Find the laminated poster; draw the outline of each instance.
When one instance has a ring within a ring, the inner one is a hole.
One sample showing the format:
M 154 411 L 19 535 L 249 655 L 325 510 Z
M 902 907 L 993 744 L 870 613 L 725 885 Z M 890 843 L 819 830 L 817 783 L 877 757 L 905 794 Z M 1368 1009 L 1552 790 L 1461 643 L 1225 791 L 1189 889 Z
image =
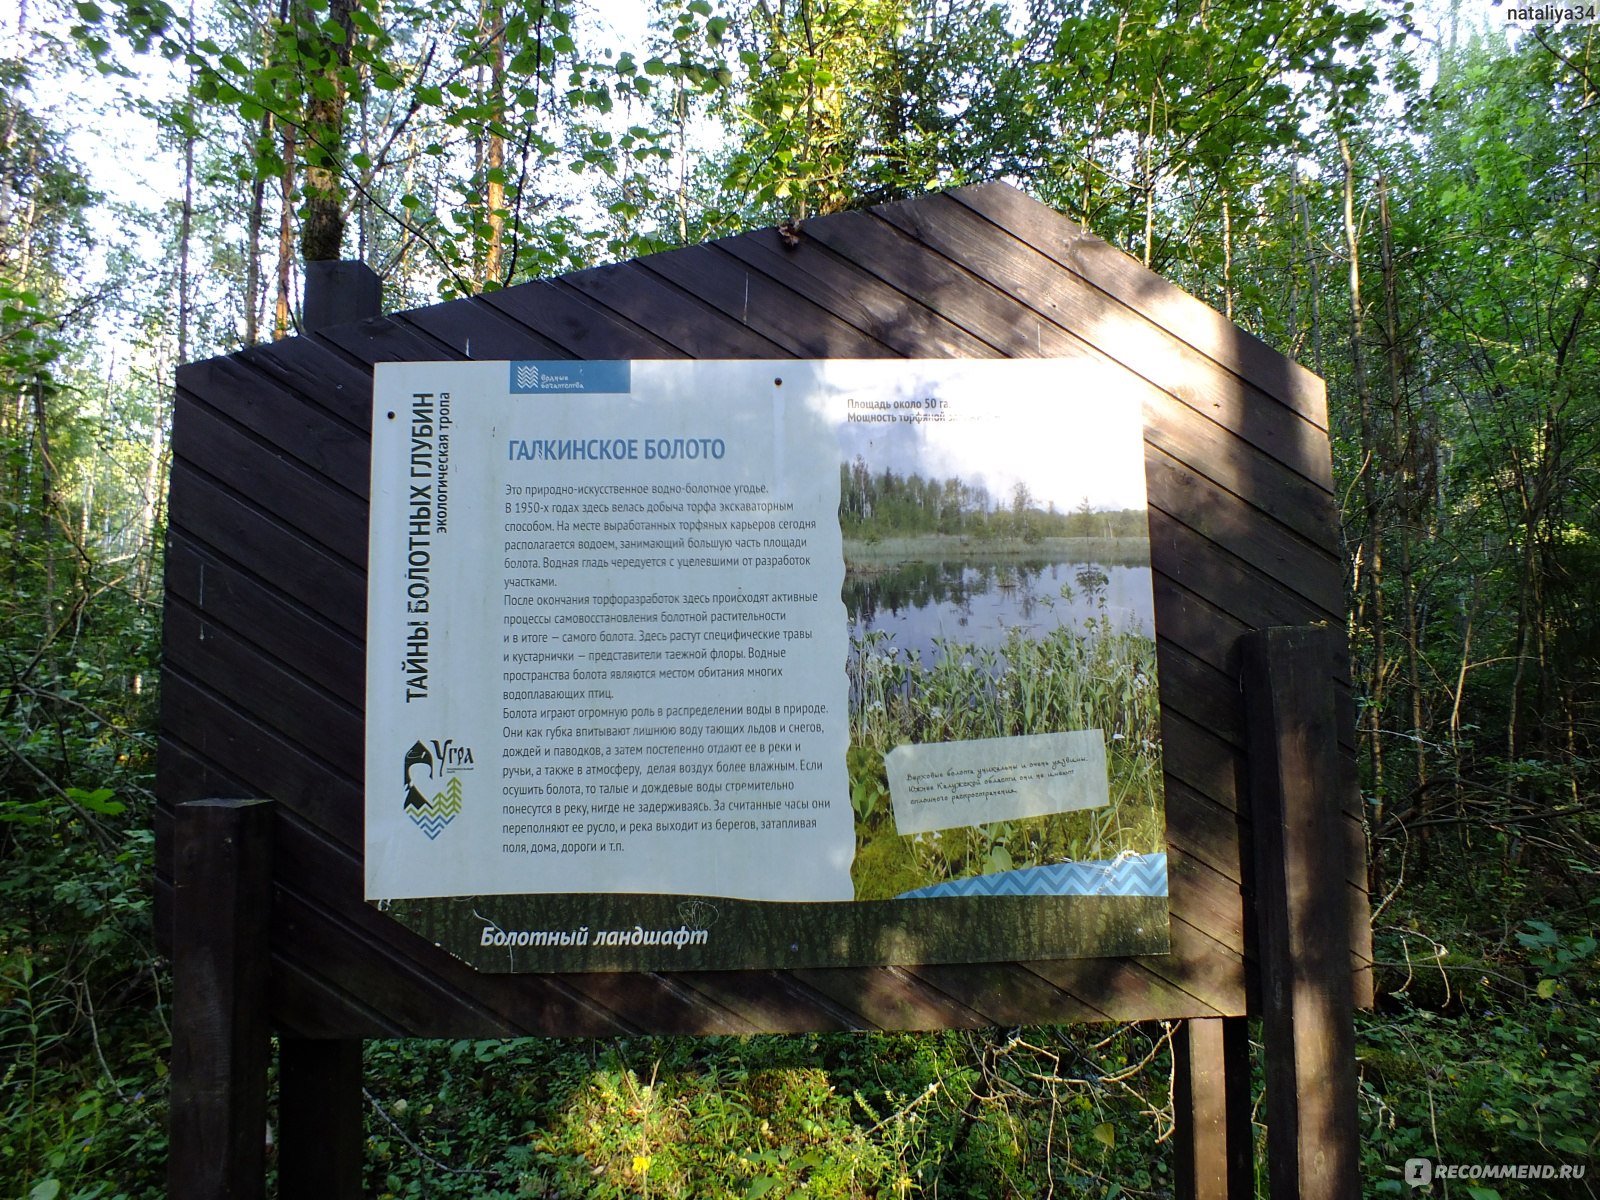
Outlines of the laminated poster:
M 1162 763 L 1141 414 L 1109 370 L 1083 361 L 536 361 L 379 364 L 374 387 L 368 629 L 365 886 L 368 901 L 482 971 L 673 970 L 992 961 L 1166 953 L 1168 928 Z

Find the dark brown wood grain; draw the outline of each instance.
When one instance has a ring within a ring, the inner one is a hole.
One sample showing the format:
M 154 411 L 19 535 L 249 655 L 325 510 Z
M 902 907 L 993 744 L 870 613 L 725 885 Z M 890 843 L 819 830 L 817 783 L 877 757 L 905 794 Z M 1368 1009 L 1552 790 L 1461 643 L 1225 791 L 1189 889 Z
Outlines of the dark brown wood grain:
M 175 826 L 175 935 L 173 941 L 173 1023 L 169 1128 L 169 1195 L 176 1200 L 262 1197 L 265 1183 L 266 1091 L 271 1029 L 267 997 L 272 859 L 272 802 L 264 800 L 206 800 L 180 805 Z
M 565 351 L 556 357 L 594 358 L 676 358 L 685 356 L 663 339 L 593 303 L 574 290 L 552 282 L 539 282 L 489 294 L 484 301 Z
M 1331 486 L 1331 461 L 1302 420 L 1282 405 L 1262 404 L 1266 396 L 1210 362 L 1187 342 L 1145 317 L 1141 309 L 1120 303 L 1019 240 L 1005 234 L 950 197 L 931 196 L 915 206 L 885 206 L 873 211 L 922 246 L 937 251 L 1052 323 L 1088 343 L 1132 373 L 1143 378 L 1324 486 Z
M 1299 627 L 1258 630 L 1245 637 L 1243 647 L 1254 837 L 1255 889 L 1261 948 L 1263 1035 L 1266 1051 L 1266 1115 L 1270 1193 L 1274 1200 L 1333 1200 L 1358 1194 L 1360 1153 L 1349 953 L 1346 948 L 1351 896 L 1337 832 L 1342 773 L 1337 759 L 1335 694 L 1330 682 L 1331 638 L 1329 631 Z
M 1325 431 L 1327 427 L 1324 386 L 1317 376 L 1245 332 L 1214 309 L 1143 267 L 1084 229 L 1031 202 L 1015 189 L 989 185 L 958 188 L 949 197 L 981 214 L 1005 232 L 1029 243 L 1066 269 L 1126 305 L 1129 310 L 1173 334 Z
M 282 1035 L 279 1040 L 279 1150 L 278 1195 L 283 1196 L 325 1197 L 329 1200 L 359 1200 L 362 1194 L 365 1105 L 362 1088 L 362 1041 L 355 1039 L 314 1039 Z
M 978 1026 L 998 1022 L 1235 1016 L 1247 1011 L 1256 953 L 1246 900 L 1252 823 L 1245 768 L 1246 731 L 1235 647 L 1240 635 L 1273 624 L 1343 623 L 1343 582 L 1320 381 L 1133 262 L 1010 188 L 994 185 L 806 222 L 793 248 L 771 230 L 316 333 L 182 368 L 175 428 L 158 820 L 158 921 L 171 941 L 174 805 L 214 794 L 273 796 L 279 803 L 270 997 L 275 1024 L 302 1037 L 344 1039 L 400 1033 L 471 1036 Z M 1171 866 L 1172 954 L 963 967 L 535 976 L 479 975 L 362 900 L 362 729 L 366 514 L 372 365 L 381 361 L 474 358 L 886 357 L 1068 356 L 1118 371 L 1145 408 Z M 1336 717 L 1347 770 L 1355 736 L 1347 669 L 1334 660 Z M 1358 806 L 1347 788 L 1338 837 L 1354 849 L 1360 835 Z M 1354 923 L 1338 937 L 1360 973 L 1371 951 Z M 1341 864 L 1344 888 L 1364 905 L 1364 870 L 1358 857 Z
M 1174 1038 L 1174 1172 L 1178 1195 L 1193 1200 L 1246 1200 L 1254 1196 L 1252 1098 L 1247 1021 L 1242 1018 L 1186 1019 Z
M 760 272 L 712 248 L 702 246 L 654 256 L 640 265 L 719 310 L 728 318 L 748 327 L 781 350 L 800 358 L 875 358 L 893 355 L 889 348 L 850 324 Z

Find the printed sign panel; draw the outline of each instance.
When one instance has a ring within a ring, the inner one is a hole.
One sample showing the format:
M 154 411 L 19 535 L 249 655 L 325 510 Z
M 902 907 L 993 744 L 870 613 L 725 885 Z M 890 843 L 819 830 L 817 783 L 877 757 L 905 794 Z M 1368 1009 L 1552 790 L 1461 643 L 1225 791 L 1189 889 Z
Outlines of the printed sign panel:
M 481 970 L 686 969 L 998 960 L 1165 952 L 1167 933 L 1161 753 L 1140 413 L 1092 363 L 891 360 L 380 363 L 375 376 L 368 619 L 366 897 Z

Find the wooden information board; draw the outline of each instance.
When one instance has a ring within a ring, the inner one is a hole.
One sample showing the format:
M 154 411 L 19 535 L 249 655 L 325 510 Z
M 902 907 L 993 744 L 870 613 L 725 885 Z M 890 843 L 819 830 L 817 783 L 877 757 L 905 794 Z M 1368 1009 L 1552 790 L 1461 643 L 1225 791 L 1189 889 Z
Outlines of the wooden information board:
M 1250 897 L 1267 883 L 1253 864 L 1250 788 L 1263 773 L 1250 764 L 1240 639 L 1271 626 L 1344 628 L 1340 547 L 1322 382 L 1139 265 L 1013 189 L 995 183 L 805 222 L 795 244 L 771 230 L 342 326 L 181 368 L 174 425 L 158 797 L 158 912 L 164 941 L 181 955 L 188 933 L 174 934 L 174 878 L 188 868 L 174 822 L 185 803 L 216 797 L 271 797 L 269 1020 L 289 1041 L 394 1036 L 591 1035 L 965 1027 L 1036 1022 L 1229 1017 L 1256 1011 L 1258 938 Z M 366 901 L 363 882 L 368 529 L 373 378 L 377 364 L 475 360 L 874 359 L 1038 358 L 1091 366 L 1141 409 L 1164 772 L 1169 952 L 976 963 L 810 966 L 792 969 L 512 974 L 480 972 Z M 1311 641 L 1309 680 L 1332 688 L 1326 723 L 1333 765 L 1314 790 L 1330 806 L 1325 859 L 1341 882 L 1319 897 L 1358 1004 L 1370 1000 L 1370 952 L 1347 665 L 1341 635 Z

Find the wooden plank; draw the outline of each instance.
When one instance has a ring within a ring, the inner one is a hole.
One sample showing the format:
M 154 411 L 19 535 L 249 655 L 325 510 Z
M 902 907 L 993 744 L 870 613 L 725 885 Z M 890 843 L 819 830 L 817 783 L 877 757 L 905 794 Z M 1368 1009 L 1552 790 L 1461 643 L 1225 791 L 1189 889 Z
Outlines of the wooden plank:
M 1113 360 L 1234 433 L 1328 492 L 1332 488 L 1331 461 L 1322 431 L 1189 346 L 1023 242 L 997 231 L 993 224 L 952 199 L 935 195 L 872 210 L 877 216 L 901 230 L 915 242 L 937 251 L 1062 329 L 1075 333 Z
M 1247 1021 L 1241 1017 L 1184 1020 L 1174 1037 L 1174 1173 L 1178 1200 L 1250 1200 L 1254 1197 L 1251 1069 Z
M 1275 578 L 1214 543 L 1184 521 L 1162 509 L 1152 507 L 1148 513 L 1158 632 L 1163 637 L 1169 627 L 1182 630 L 1182 645 L 1215 668 L 1237 676 L 1236 648 L 1219 639 L 1275 624 L 1308 623 L 1320 610 L 1305 597 L 1280 584 Z M 1190 608 L 1196 599 L 1204 602 L 1200 608 Z
M 400 361 L 436 361 L 455 357 L 450 347 L 417 327 L 409 327 L 396 320 L 383 319 L 323 329 L 316 336 L 316 340 L 326 341 L 368 368 L 379 362 Z
M 749 971 L 717 971 L 673 973 L 673 980 L 737 1016 L 752 1028 L 767 1031 L 843 1031 L 855 1028 L 850 1014 L 840 1009 L 825 997 L 804 987 L 787 972 L 779 970 L 753 970 Z
M 256 574 L 271 574 L 275 587 L 345 632 L 363 639 L 365 630 L 366 585 L 364 571 L 313 543 L 193 469 L 184 459 L 173 462 L 171 489 L 173 500 L 171 524 L 216 557 L 242 565 Z
M 471 297 L 395 314 L 394 319 L 413 326 L 453 352 L 455 357 L 480 360 L 561 359 L 569 357 L 566 351 L 478 297 Z
M 278 734 L 268 730 L 247 713 L 226 703 L 171 664 L 162 676 L 173 721 L 167 728 L 168 736 L 181 735 L 190 752 L 241 779 L 252 793 L 287 796 L 284 806 L 324 829 L 334 838 L 352 846 L 361 844 L 362 798 L 357 780 L 337 773 Z
M 267 1069 L 270 1051 L 267 999 L 273 805 L 265 800 L 204 800 L 179 806 L 176 829 L 173 968 L 173 1035 L 169 1121 L 169 1195 L 175 1200 L 264 1197 Z
M 892 357 L 888 347 L 804 297 L 749 266 L 708 247 L 695 247 L 647 257 L 639 266 L 698 296 L 702 301 L 749 328 L 789 354 L 806 359 Z
M 276 898 L 277 913 L 273 928 L 273 949 L 287 960 L 310 965 L 328 985 L 383 1014 L 408 1034 L 435 1036 L 515 1036 L 529 1031 L 480 1002 L 471 992 L 418 967 L 415 956 L 369 938 L 339 914 L 307 902 L 302 896 L 280 884 Z M 295 1013 L 285 1013 L 284 1021 L 295 1024 Z M 442 951 L 433 950 L 434 956 L 445 957 Z
M 1052 349 L 1044 349 L 1045 325 L 1043 318 L 1029 319 L 1028 309 L 981 281 L 963 267 L 919 244 L 887 223 L 862 212 L 841 212 L 806 224 L 807 241 L 815 241 L 914 300 L 930 308 L 985 343 L 993 351 L 1007 357 L 1045 357 L 1072 354 L 1074 345 L 1089 349 L 1084 343 L 1050 324 L 1048 334 L 1053 341 Z
M 1088 998 L 1112 1020 L 1142 1020 L 1194 1015 L 1242 1015 L 1246 1012 L 1245 960 L 1185 920 L 1174 917 L 1169 926 L 1171 949 L 1168 955 L 1137 956 L 1129 959 L 1084 959 L 1026 963 L 1029 969 L 1071 994 Z M 1175 992 L 1191 998 L 1192 1003 L 1184 1006 Z
M 992 183 L 954 189 L 949 196 L 1045 254 L 1117 300 L 1291 408 L 1320 429 L 1327 430 L 1325 390 L 1320 378 L 1240 328 L 1221 314 L 1075 224 L 1006 184 Z
M 1339 621 L 1344 606 L 1342 575 L 1336 557 L 1260 515 L 1239 498 L 1160 450 L 1151 448 L 1146 454 L 1148 502 L 1217 545 L 1309 601 L 1314 610 L 1309 620 Z
M 670 1034 L 746 1035 L 762 1031 L 749 1017 L 723 1006 L 707 994 L 681 983 L 673 973 L 630 973 L 608 972 L 563 976 L 566 985 L 601 1009 L 621 1015 L 630 1025 L 644 1032 Z M 544 1032 L 552 1026 L 543 1024 L 529 1032 Z
M 1186 627 L 1172 632 L 1162 627 L 1157 647 L 1158 674 L 1163 700 L 1169 692 L 1183 699 L 1185 706 L 1204 712 L 1210 730 L 1225 741 L 1242 748 L 1244 736 L 1236 677 L 1232 677 L 1188 649 L 1179 638 L 1168 634 L 1191 632 Z
M 1049 984 L 1038 974 L 1018 964 L 1006 963 L 929 965 L 907 968 L 907 972 L 982 1017 L 986 1024 L 999 1025 L 1037 1024 L 1043 1022 L 1098 1022 L 1110 1019 L 1103 1011 L 1081 997 L 1066 992 Z
M 1164 764 L 1169 774 L 1177 777 L 1183 784 L 1247 821 L 1251 819 L 1249 804 L 1247 757 L 1213 735 L 1201 724 L 1173 710 L 1163 708 Z M 1346 862 L 1341 855 L 1346 882 L 1355 887 L 1365 888 L 1364 861 Z M 1336 844 L 1346 845 L 1346 836 L 1335 830 Z M 1344 821 L 1355 823 L 1354 814 L 1345 813 Z
M 830 968 L 797 970 L 790 973 L 806 986 L 827 997 L 855 1018 L 857 1029 L 916 1030 L 979 1028 L 984 1024 L 981 1016 L 901 969 L 890 968 Z
M 782 347 L 699 300 L 693 293 L 682 290 L 632 262 L 572 273 L 563 277 L 563 285 L 614 311 L 695 358 L 759 358 L 786 357 Z
M 548 282 L 538 282 L 484 295 L 482 300 L 577 358 L 594 359 L 653 358 L 680 358 L 685 356 L 667 342 L 575 292 Z
M 353 781 L 363 775 L 364 724 L 362 711 L 294 674 L 175 596 L 167 604 L 165 619 L 172 636 L 167 649 L 174 667 L 184 672 L 189 679 L 217 695 L 239 694 L 238 679 L 250 678 L 249 696 L 234 701 L 245 716 Z
M 365 563 L 367 548 L 367 506 L 364 498 L 331 484 L 326 477 L 309 470 L 231 424 L 203 405 L 190 403 L 174 423 L 172 443 L 173 454 L 209 474 L 243 502 L 267 512 L 299 535 L 358 569 Z
M 357 1039 L 316 1039 L 281 1034 L 279 1041 L 279 1150 L 278 1195 L 283 1196 L 325 1197 L 329 1200 L 358 1200 L 362 1196 L 364 1147 L 364 1101 L 362 1087 L 362 1042 Z
M 1301 588 L 1330 617 L 1341 611 L 1342 585 L 1336 550 L 1337 533 L 1329 497 L 1286 468 L 1200 421 L 1181 416 L 1173 401 L 1136 373 L 1129 373 L 1128 384 L 1146 402 L 1148 491 L 1151 503 L 1182 516 L 1212 540 L 1278 578 L 1302 580 Z M 954 262 L 934 254 L 886 224 L 857 213 L 845 213 L 814 224 L 827 227 L 828 245 L 913 295 L 940 295 L 943 313 L 1006 354 L 1018 357 L 1071 357 L 1113 362 L 1095 347 L 1040 317 L 1011 297 L 968 274 Z M 1230 482 L 1248 488 L 1253 497 L 1285 495 L 1287 500 L 1269 505 L 1318 540 L 1309 540 L 1223 485 Z M 1159 449 L 1163 442 L 1184 457 L 1180 459 Z M 1215 471 L 1218 480 L 1207 479 L 1200 470 Z
M 185 386 L 179 391 L 179 412 L 174 421 L 175 434 L 187 420 L 188 405 L 204 405 L 260 436 L 279 453 L 290 455 L 318 474 L 364 501 L 369 487 L 369 455 L 365 425 L 355 426 L 286 388 L 258 370 L 247 368 L 239 358 L 216 358 L 184 371 Z
M 293 338 L 248 348 L 234 355 L 235 360 L 300 397 L 315 404 L 364 433 L 370 431 L 371 409 L 371 373 L 332 347 L 308 338 Z M 181 367 L 179 377 L 180 388 L 188 387 Z
M 1337 564 L 1341 541 L 1340 518 L 1330 491 L 1270 458 L 1245 439 L 1194 412 L 1189 406 L 1169 401 L 1145 404 L 1145 437 L 1148 442 L 1246 502 L 1328 555 Z
M 320 980 L 324 991 L 342 996 L 350 1013 L 391 1012 L 384 999 L 397 990 L 404 993 L 413 1020 L 424 1020 L 412 1006 L 437 1004 L 441 995 L 455 996 L 458 1001 L 442 1006 L 440 1020 L 459 1036 L 501 1036 L 508 1027 L 519 1033 L 546 1033 L 545 1025 L 568 1036 L 612 1036 L 640 1031 L 559 976 L 482 976 L 363 901 L 360 853 L 329 839 L 318 829 L 286 811 L 279 823 L 279 860 L 293 867 L 279 878 L 280 891 L 310 912 L 331 914 L 354 937 L 358 952 L 346 946 L 336 954 L 340 961 L 361 958 L 371 969 L 370 984 L 349 991 L 349 978 L 334 971 Z M 320 1009 L 306 1014 L 287 998 L 273 1011 L 277 1021 L 313 1036 L 338 1037 L 392 1036 L 361 1022 L 350 1026 L 330 1025 Z M 284 957 L 317 969 L 322 950 L 279 938 L 275 943 Z M 426 1033 L 429 1025 L 393 1025 L 399 1032 Z M 644 997 L 653 987 L 634 981 L 633 996 Z
M 1250 778 L 1266 1074 L 1269 1184 L 1273 1199 L 1332 1200 L 1359 1194 L 1360 1151 L 1349 949 L 1349 923 L 1342 856 L 1327 852 L 1335 844 L 1339 811 L 1336 727 L 1328 667 L 1333 653 L 1327 631 L 1304 627 L 1261 630 L 1243 639 L 1244 677 L 1250 734 Z
M 289 937 L 277 931 L 273 938 L 279 954 L 305 968 L 336 961 L 341 970 L 322 974 L 321 989 L 338 993 L 348 1013 L 392 1012 L 377 1001 L 402 993 L 409 1008 L 436 1002 L 440 995 L 454 993 L 461 1003 L 444 1007 L 439 1018 L 454 1035 L 497 1037 L 506 1031 L 599 1037 L 640 1031 L 606 1007 L 606 1000 L 650 1012 L 679 1032 L 749 1032 L 755 1026 L 740 1023 L 718 1009 L 713 1020 L 695 1016 L 698 1009 L 709 1009 L 667 976 L 481 976 L 362 901 L 360 856 L 354 848 L 332 840 L 292 809 L 281 807 L 278 829 L 279 890 L 286 913 L 305 908 L 338 920 L 356 940 L 331 945 L 318 941 L 316 924 Z M 375 1027 L 362 1015 L 354 1027 L 331 1024 L 324 995 L 312 1013 L 277 1006 L 274 1019 L 313 1037 L 392 1036 L 396 1031 L 427 1032 L 428 1024 Z M 368 992 L 350 989 L 346 967 L 363 960 L 374 981 Z M 359 793 L 352 791 L 347 807 L 360 819 Z M 296 795 L 300 810 L 311 806 L 310 797 Z
M 930 309 L 823 247 L 804 238 L 795 248 L 784 247 L 775 231 L 765 230 L 711 243 L 712 248 L 760 271 L 904 357 L 960 357 L 987 358 L 998 357 L 993 348 Z
M 1163 765 L 1168 774 L 1230 812 L 1248 814 L 1241 802 L 1243 775 L 1243 756 L 1221 739 L 1212 735 L 1204 725 L 1164 706 L 1162 716 Z
M 334 989 L 306 964 L 276 955 L 273 960 L 271 1007 L 275 1025 L 282 1032 L 293 1036 L 321 1039 L 372 1038 L 393 1038 L 405 1036 L 408 1032 L 383 1014 Z
M 1194 925 L 1234 954 L 1243 955 L 1246 951 L 1244 904 L 1239 882 L 1228 878 L 1175 846 L 1168 846 L 1168 883 L 1170 907 L 1173 915 Z
M 1102 1020 L 1129 1019 L 1123 1014 L 1135 1008 L 1176 1018 L 1193 1015 L 1216 1015 L 1219 1009 L 1171 982 L 1142 963 L 1129 959 L 1095 958 L 1022 964 L 1055 987 L 1063 989 L 1068 993 L 1097 997 L 1107 1015 Z
M 1235 639 L 1252 629 L 1313 617 L 1317 610 L 1264 575 L 1207 542 L 1204 538 L 1158 509 L 1149 510 L 1153 562 L 1157 564 L 1153 578 L 1159 643 L 1169 636 L 1205 663 L 1237 679 L 1237 653 L 1225 643 L 1230 636 Z M 1347 658 L 1342 654 L 1335 657 L 1334 670 L 1341 746 L 1353 756 L 1356 736 Z
M 1210 798 L 1189 788 L 1176 778 L 1169 776 L 1165 779 L 1167 836 L 1170 843 L 1193 855 L 1226 879 L 1236 884 L 1243 883 L 1241 844 L 1248 844 L 1249 829 L 1248 822 Z
M 365 651 L 363 644 L 277 593 L 234 565 L 213 556 L 179 529 L 169 531 L 164 574 L 169 593 L 255 646 L 296 674 L 358 709 L 364 705 Z

